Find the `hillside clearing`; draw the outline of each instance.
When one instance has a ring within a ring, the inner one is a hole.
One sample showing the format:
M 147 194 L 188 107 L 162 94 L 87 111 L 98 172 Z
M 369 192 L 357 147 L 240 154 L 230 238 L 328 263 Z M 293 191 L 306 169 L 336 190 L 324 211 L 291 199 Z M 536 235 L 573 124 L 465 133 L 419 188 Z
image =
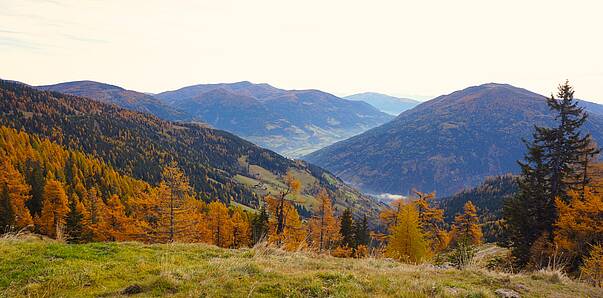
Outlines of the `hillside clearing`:
M 430 265 L 407 265 L 385 259 L 342 259 L 305 253 L 291 253 L 269 248 L 230 250 L 202 244 L 183 244 L 95 243 L 76 245 L 65 244 L 52 241 L 2 239 L 0 243 L 0 294 L 4 297 L 74 297 L 108 297 L 123 296 L 124 290 L 129 287 L 141 297 L 151 296 L 258 297 L 364 297 L 372 296 L 387 297 L 496 297 L 495 291 L 500 288 L 514 289 L 525 297 L 603 297 L 603 290 L 545 273 L 526 275 L 511 275 L 478 270 L 439 269 Z

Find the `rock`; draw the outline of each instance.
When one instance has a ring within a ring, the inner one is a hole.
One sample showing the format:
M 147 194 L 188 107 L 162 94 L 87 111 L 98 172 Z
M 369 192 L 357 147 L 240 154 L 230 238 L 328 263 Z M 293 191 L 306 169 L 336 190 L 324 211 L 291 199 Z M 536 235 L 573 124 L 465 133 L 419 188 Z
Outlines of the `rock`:
M 131 295 L 141 293 L 144 291 L 140 285 L 135 284 L 129 286 L 122 291 L 122 294 L 127 295 Z
M 495 293 L 498 297 L 505 298 L 519 298 L 521 297 L 520 294 L 515 291 L 511 289 L 500 288 L 495 291 Z
M 529 288 L 526 286 L 522 284 L 517 284 L 514 288 L 520 292 L 529 292 Z

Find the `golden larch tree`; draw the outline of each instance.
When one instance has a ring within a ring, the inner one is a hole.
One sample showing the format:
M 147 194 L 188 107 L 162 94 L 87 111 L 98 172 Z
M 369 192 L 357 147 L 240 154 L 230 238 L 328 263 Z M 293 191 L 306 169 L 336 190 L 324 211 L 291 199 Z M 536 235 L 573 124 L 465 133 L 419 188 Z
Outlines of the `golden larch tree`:
M 0 208 L 0 214 L 6 226 L 11 226 L 17 229 L 25 228 L 33 225 L 33 220 L 28 208 L 26 206 L 26 202 L 31 199 L 30 193 L 31 189 L 19 171 L 6 159 L 0 163 L 0 190 L 6 198 L 3 198 L 7 201 Z
M 339 238 L 339 232 L 338 220 L 333 216 L 332 203 L 330 197 L 325 189 L 321 189 L 316 198 L 318 201 L 318 209 L 314 216 L 310 219 L 308 223 L 311 245 L 320 252 L 324 250 L 331 250 L 336 244 Z
M 419 263 L 426 259 L 430 254 L 428 244 L 421 229 L 419 219 L 419 214 L 415 205 L 414 202 L 409 202 L 402 205 L 396 223 L 391 229 L 392 233 L 388 238 L 388 243 L 386 249 L 386 256 L 406 262 L 413 263 Z
M 208 221 L 208 227 L 212 236 L 211 243 L 217 246 L 222 247 L 228 247 L 232 244 L 233 232 L 233 225 L 229 215 L 229 211 L 227 207 L 222 202 L 218 201 L 212 201 L 208 206 L 208 213 L 207 217 Z
M 483 235 L 481 228 L 479 224 L 479 220 L 476 207 L 471 201 L 467 201 L 465 204 L 463 209 L 464 213 L 462 214 L 457 214 L 454 221 L 452 231 L 452 241 L 457 242 L 463 241 L 469 244 L 477 245 L 481 243 Z
M 44 188 L 41 214 L 37 221 L 38 228 L 41 233 L 54 238 L 61 237 L 63 228 L 65 223 L 65 215 L 69 212 L 68 203 L 68 199 L 61 182 L 53 179 L 48 179 Z

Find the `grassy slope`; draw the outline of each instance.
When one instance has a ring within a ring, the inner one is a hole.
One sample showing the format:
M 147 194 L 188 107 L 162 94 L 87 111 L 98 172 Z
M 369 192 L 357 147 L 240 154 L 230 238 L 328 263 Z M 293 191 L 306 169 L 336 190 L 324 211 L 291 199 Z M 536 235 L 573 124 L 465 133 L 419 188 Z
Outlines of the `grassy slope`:
M 436 296 L 493 297 L 495 289 L 503 287 L 514 288 L 528 287 L 520 292 L 526 297 L 603 297 L 603 291 L 570 281 L 555 282 L 544 275 L 507 275 L 483 271 L 460 271 L 452 269 L 437 269 L 430 266 L 411 266 L 384 259 L 340 259 L 303 253 L 288 253 L 277 250 L 263 248 L 239 250 L 228 250 L 200 244 L 146 245 L 138 243 L 96 243 L 80 245 L 68 245 L 49 241 L 29 240 L 6 240 L 0 240 L 0 295 L 7 297 L 31 296 L 35 297 L 72 296 L 119 296 L 121 291 L 128 286 L 138 283 L 144 292 L 138 296 L 157 296 L 161 295 L 225 297 L 312 297 L 356 297 L 379 296 L 414 297 Z

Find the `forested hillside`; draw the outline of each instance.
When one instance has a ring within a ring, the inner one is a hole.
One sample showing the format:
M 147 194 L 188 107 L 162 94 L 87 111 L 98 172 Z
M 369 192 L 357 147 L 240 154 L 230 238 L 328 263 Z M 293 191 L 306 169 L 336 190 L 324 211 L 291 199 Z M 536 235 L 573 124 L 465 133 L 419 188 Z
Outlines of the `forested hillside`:
M 517 162 L 525 151 L 522 139 L 530 139 L 533 125 L 554 126 L 554 115 L 546 104 L 546 97 L 511 85 L 491 83 L 467 88 L 437 97 L 399 115 L 395 120 L 376 128 L 308 155 L 304 159 L 323 167 L 356 186 L 373 193 L 410 194 L 413 188 L 425 191 L 436 191 L 439 196 L 448 196 L 464 189 L 477 186 L 487 177 L 520 172 Z M 591 133 L 596 142 L 603 143 L 603 115 L 592 113 L 583 127 L 585 132 Z
M 341 206 L 351 207 L 375 214 L 379 207 L 371 200 L 363 196 L 320 168 L 289 160 L 271 151 L 263 149 L 226 132 L 209 128 L 200 124 L 168 122 L 147 114 L 131 111 L 85 98 L 36 90 L 20 83 L 0 81 L 1 118 L 0 124 L 25 131 L 73 149 L 92 154 L 111 165 L 124 174 L 155 184 L 160 180 L 162 167 L 172 161 L 176 161 L 190 180 L 191 185 L 201 198 L 208 200 L 217 199 L 227 202 L 234 201 L 250 206 L 258 207 L 258 198 L 271 192 L 278 193 L 282 188 L 285 174 L 292 171 L 300 178 L 304 178 L 301 201 L 309 210 L 317 203 L 313 198 L 321 187 L 325 187 Z M 274 186 L 269 189 L 260 185 Z

